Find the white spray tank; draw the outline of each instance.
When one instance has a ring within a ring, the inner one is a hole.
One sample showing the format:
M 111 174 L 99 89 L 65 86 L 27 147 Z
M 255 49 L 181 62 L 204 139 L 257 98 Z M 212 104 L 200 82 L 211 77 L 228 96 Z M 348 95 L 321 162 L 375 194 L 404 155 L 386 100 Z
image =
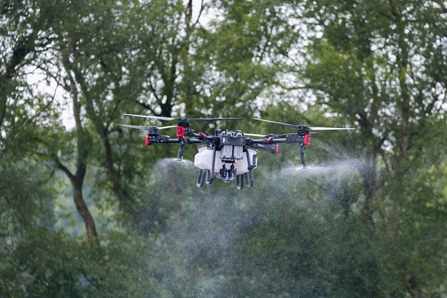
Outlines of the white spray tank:
M 207 170 L 211 171 L 212 165 L 213 155 L 213 151 L 211 147 L 209 148 L 205 145 L 197 147 L 199 152 L 195 155 L 194 161 L 194 165 L 199 168 L 203 170 Z M 249 172 L 248 167 L 247 155 L 245 151 L 241 159 L 224 159 L 235 163 L 237 167 L 237 171 L 236 175 L 240 175 Z M 218 174 L 223 167 L 224 163 L 220 157 L 222 152 L 216 150 L 215 162 L 214 167 L 214 175 Z M 251 165 L 254 165 L 254 170 L 257 166 L 256 161 L 257 159 L 253 157 L 259 152 L 252 148 L 247 148 L 248 154 L 250 161 Z

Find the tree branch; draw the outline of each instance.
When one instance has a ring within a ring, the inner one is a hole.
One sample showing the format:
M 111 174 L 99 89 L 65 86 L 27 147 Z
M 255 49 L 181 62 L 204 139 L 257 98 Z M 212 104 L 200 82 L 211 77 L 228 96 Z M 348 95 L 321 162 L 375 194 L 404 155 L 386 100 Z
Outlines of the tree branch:
M 150 105 L 144 103 L 137 100 L 135 100 L 136 103 L 140 105 L 144 108 L 148 110 L 153 114 L 157 116 L 159 115 L 156 113 L 155 112 Z
M 385 163 L 386 167 L 388 171 L 388 172 L 393 173 L 393 169 L 391 163 L 391 162 L 385 151 L 381 148 L 378 149 L 380 155 L 381 155 Z
M 204 10 L 206 6 L 207 5 L 203 5 L 204 1 L 205 0 L 201 0 L 201 8 L 199 12 L 199 14 L 196 21 L 193 25 L 194 28 L 197 24 L 198 24 L 201 17 L 202 13 Z

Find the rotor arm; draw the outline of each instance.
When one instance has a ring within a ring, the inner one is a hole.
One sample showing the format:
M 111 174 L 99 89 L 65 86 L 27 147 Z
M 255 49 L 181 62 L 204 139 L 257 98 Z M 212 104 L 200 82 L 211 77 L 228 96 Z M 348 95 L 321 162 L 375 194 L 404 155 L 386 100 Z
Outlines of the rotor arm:
M 291 135 L 287 135 L 286 138 L 278 139 L 271 136 L 268 138 L 259 140 L 251 139 L 246 139 L 246 145 L 254 148 L 255 149 L 260 149 L 269 151 L 273 154 L 278 154 L 278 144 L 283 143 L 295 143 L 300 144 L 300 152 L 302 164 L 304 169 L 306 168 L 305 150 L 305 146 L 310 144 L 309 139 L 310 141 L 310 135 L 304 135 L 295 134 Z
M 202 144 L 207 145 L 213 144 L 215 140 L 215 136 L 208 136 L 208 135 L 201 132 L 199 133 L 192 133 L 190 136 L 190 137 L 195 138 L 197 142 Z
M 273 144 L 292 143 L 296 143 L 300 144 L 307 145 L 305 139 L 306 139 L 306 135 L 293 134 L 291 135 L 287 135 L 285 139 L 283 138 L 280 139 L 271 137 L 267 139 L 259 140 L 253 140 L 254 143 L 265 144 Z
M 269 150 L 271 153 L 275 154 L 273 146 L 277 145 L 279 143 L 295 143 L 300 144 L 300 153 L 303 169 L 307 168 L 305 156 L 305 149 L 306 145 L 310 145 L 309 140 L 310 135 L 287 135 L 285 139 L 276 139 L 272 138 L 260 140 L 253 140 L 253 146 L 256 150 L 256 148 L 265 150 Z M 265 144 L 268 143 L 268 145 Z M 277 154 L 277 148 L 276 151 Z
M 170 139 L 170 137 L 169 136 L 151 135 L 149 133 L 146 137 L 146 145 L 149 146 L 153 144 L 165 143 L 166 144 L 178 143 L 181 142 L 177 139 Z
M 180 145 L 178 153 L 178 160 L 179 160 L 183 159 L 184 147 L 186 145 L 195 144 L 199 144 L 203 143 L 199 140 L 191 139 L 192 138 L 179 137 L 176 143 L 179 143 Z
M 286 141 L 288 140 L 286 139 L 277 139 L 270 137 L 271 138 L 261 139 L 247 139 L 246 144 L 248 145 L 252 145 L 259 144 L 268 145 L 284 143 L 290 143 Z
M 273 154 L 277 154 L 278 152 L 278 144 L 271 144 L 267 145 L 259 144 L 254 144 L 251 146 L 255 149 L 260 149 L 264 150 L 269 151 Z
M 281 143 L 285 143 L 287 139 L 274 139 L 273 137 L 269 137 L 269 138 L 258 140 L 250 138 L 246 138 L 245 145 L 248 146 L 252 147 L 255 149 L 259 149 L 269 151 L 273 154 L 277 154 L 278 152 L 278 144 Z
M 147 144 L 148 146 L 154 144 L 163 144 L 184 143 L 184 145 L 195 144 L 201 144 L 201 141 L 188 138 L 182 138 L 172 139 L 171 140 L 169 136 L 151 135 L 147 135 L 147 140 L 148 140 Z

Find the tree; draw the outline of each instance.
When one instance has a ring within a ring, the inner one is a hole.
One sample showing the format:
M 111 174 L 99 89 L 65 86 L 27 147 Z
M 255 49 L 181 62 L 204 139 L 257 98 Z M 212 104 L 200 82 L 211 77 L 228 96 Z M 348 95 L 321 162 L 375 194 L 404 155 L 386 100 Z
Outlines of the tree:
M 2 12 L 0 32 L 2 48 L 0 59 L 0 126 L 4 131 L 12 128 L 14 120 L 10 118 L 17 103 L 15 97 L 11 96 L 15 92 L 20 92 L 19 88 L 20 82 L 23 82 L 20 77 L 24 67 L 34 60 L 38 59 L 39 54 L 47 50 L 53 39 L 51 35 L 51 29 L 54 24 L 55 17 L 61 4 L 60 1 L 50 4 L 45 1 L 31 1 L 27 4 L 22 1 L 3 1 L 0 5 L 0 11 Z
M 364 182 L 365 202 L 363 208 L 366 221 L 371 221 L 375 205 L 389 237 L 389 246 L 395 256 L 400 255 L 395 265 L 402 270 L 404 277 L 401 286 L 416 298 L 422 295 L 418 273 L 410 269 L 405 257 L 405 251 L 399 251 L 398 244 L 401 216 L 412 216 L 404 212 L 407 198 L 412 196 L 406 182 L 409 177 L 410 166 L 421 157 L 421 148 L 415 145 L 424 134 L 430 134 L 430 121 L 438 121 L 442 119 L 443 90 L 435 87 L 441 83 L 439 79 L 445 68 L 440 55 L 442 50 L 437 41 L 443 37 L 438 30 L 446 25 L 443 19 L 445 7 L 443 3 L 434 1 L 389 2 L 371 1 L 334 2 L 319 1 L 306 4 L 311 31 L 321 26 L 323 35 L 311 39 L 310 54 L 306 69 L 302 74 L 307 87 L 314 90 L 318 102 L 330 111 L 346 118 L 348 122 L 356 125 L 362 136 L 359 147 L 351 152 L 365 161 L 359 169 Z M 385 171 L 380 170 L 379 161 L 385 166 Z M 349 141 L 349 147 L 357 142 Z M 441 66 L 435 69 L 434 64 Z
M 122 112 L 130 98 L 137 97 L 141 88 L 140 68 L 144 68 L 146 60 L 139 60 L 140 57 L 133 52 L 138 50 L 137 45 L 130 43 L 136 30 L 141 29 L 135 25 L 139 12 L 139 5 L 135 3 L 120 3 L 116 4 L 91 1 L 88 8 L 83 5 L 73 4 L 74 14 L 68 15 L 73 19 L 60 31 L 59 53 L 73 92 L 78 90 L 86 113 L 86 121 L 90 123 L 95 134 L 101 141 L 103 154 L 101 165 L 105 166 L 114 193 L 123 211 L 132 219 L 135 226 L 143 235 L 147 233 L 142 225 L 138 212 L 132 201 L 122 186 L 121 170 L 115 163 L 116 158 L 110 134 L 116 130 L 114 122 L 121 117 Z M 78 136 L 78 140 L 85 140 L 78 148 L 78 155 L 84 160 L 83 152 L 88 152 L 88 130 L 81 127 L 79 121 L 77 131 L 83 134 Z M 133 4 L 135 9 L 127 12 L 122 7 Z M 77 26 L 80 22 L 83 26 Z
M 170 116 L 174 107 L 186 102 L 185 112 L 195 107 L 194 114 L 203 114 L 199 98 L 208 98 L 206 89 L 212 88 L 211 83 L 202 83 L 213 76 L 205 73 L 205 68 L 213 68 L 210 63 L 216 59 L 228 61 L 228 57 L 214 58 L 227 52 L 218 53 L 212 45 L 219 41 L 222 31 L 201 35 L 202 30 L 193 27 L 191 19 L 192 2 L 188 2 L 186 9 L 177 2 L 134 3 L 132 10 L 121 15 L 115 14 L 123 6 L 100 6 L 96 15 L 91 15 L 82 28 L 73 28 L 69 34 L 72 44 L 66 48 L 69 52 L 70 67 L 86 101 L 87 117 L 91 120 L 96 132 L 102 140 L 106 167 L 113 191 L 125 213 L 131 216 L 136 227 L 143 234 L 147 233 L 141 223 L 142 219 L 134 200 L 129 197 L 122 180 L 134 176 L 124 177 L 116 162 L 117 156 L 113 149 L 116 138 L 112 142 L 111 132 L 117 130 L 121 137 L 121 130 L 116 128 L 117 120 L 121 118 L 121 111 L 141 111 L 141 107 L 146 108 L 157 115 Z M 285 37 L 284 33 L 274 34 L 275 28 L 287 25 L 279 16 L 269 13 L 276 9 L 274 5 L 265 5 L 257 16 L 236 22 L 241 22 L 251 30 L 262 23 L 264 27 L 253 40 L 249 37 L 240 45 L 233 45 L 243 47 L 248 42 L 254 48 L 258 48 L 259 52 L 256 57 L 246 51 L 245 61 L 239 61 L 237 57 L 232 57 L 231 64 L 248 66 L 254 58 L 252 69 L 242 81 L 236 79 L 237 88 L 230 87 L 228 90 L 240 89 L 242 91 L 231 98 L 231 105 L 236 104 L 244 93 L 250 93 L 247 105 L 255 99 L 255 94 L 259 94 L 268 84 L 264 82 L 255 88 L 248 81 L 258 81 L 259 77 L 265 75 L 272 79 L 278 70 L 275 65 L 262 66 L 263 61 L 268 52 L 275 48 L 267 41 Z M 226 76 L 239 71 L 245 76 L 247 70 L 239 67 L 232 68 L 223 64 L 215 69 Z M 221 104 L 208 101 L 202 102 L 207 106 L 214 105 L 214 111 L 210 113 L 215 116 Z M 148 90 L 150 95 L 148 102 L 141 102 Z M 196 84 L 205 84 L 198 94 Z M 181 33 L 182 22 L 186 22 L 185 33 Z M 84 34 L 89 34 L 89 38 L 83 40 L 78 37 Z M 241 15 L 247 15 L 250 8 L 245 8 Z M 230 8 L 222 5 L 223 9 L 237 9 L 230 4 Z M 192 105 L 192 96 L 198 96 Z M 237 34 L 237 26 L 232 29 Z M 234 18 L 241 18 L 240 14 Z M 85 12 L 86 18 L 89 13 Z
M 145 22 L 157 21 L 158 26 L 165 25 L 166 27 L 154 41 L 153 35 L 139 34 L 140 43 L 145 44 L 145 51 L 152 51 L 147 55 L 154 58 L 144 75 L 147 79 L 144 91 L 145 96 L 136 102 L 154 115 L 170 117 L 175 110 L 177 115 L 184 113 L 189 117 L 206 116 L 210 117 L 225 116 L 229 114 L 236 114 L 240 116 L 252 115 L 254 110 L 253 104 L 259 94 L 274 83 L 282 64 L 280 57 L 287 53 L 293 36 L 296 34 L 288 23 L 286 8 L 294 8 L 280 1 L 264 1 L 253 3 L 220 1 L 222 2 L 202 2 L 200 7 L 194 8 L 193 1 L 188 1 L 184 4 L 180 1 L 166 2 L 168 12 L 163 17 L 149 19 Z M 212 16 L 215 20 L 204 24 L 207 14 Z M 197 18 L 193 19 L 194 11 L 198 11 Z
M 73 199 L 76 207 L 84 222 L 88 238 L 91 239 L 91 245 L 98 245 L 97 237 L 98 235 L 95 222 L 84 199 L 82 188 L 87 169 L 88 159 L 88 155 L 92 148 L 92 141 L 90 133 L 81 115 L 83 114 L 81 100 L 79 97 L 79 92 L 70 67 L 69 57 L 62 51 L 61 56 L 52 63 L 48 61 L 46 66 L 36 66 L 44 71 L 47 75 L 55 80 L 58 86 L 62 86 L 64 90 L 68 93 L 72 100 L 73 114 L 76 126 L 70 133 L 57 131 L 52 137 L 59 140 L 55 146 L 43 138 L 38 139 L 43 150 L 37 152 L 38 155 L 50 160 L 54 161 L 54 166 L 63 172 L 70 181 L 73 188 Z M 75 159 L 76 169 L 74 174 L 71 172 L 70 167 L 61 160 L 75 153 Z M 71 150 L 71 143 L 76 142 L 75 150 Z M 56 70 L 54 73 L 50 70 L 52 66 Z M 55 52 L 53 59 L 57 57 Z M 74 140 L 70 137 L 74 136 Z

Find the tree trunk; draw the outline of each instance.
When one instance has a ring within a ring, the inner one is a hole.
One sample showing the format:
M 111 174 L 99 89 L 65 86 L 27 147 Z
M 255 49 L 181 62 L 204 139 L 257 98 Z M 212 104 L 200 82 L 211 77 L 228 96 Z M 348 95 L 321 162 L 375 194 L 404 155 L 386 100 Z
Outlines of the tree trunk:
M 129 215 L 138 231 L 140 235 L 145 236 L 149 235 L 147 229 L 142 222 L 141 215 L 136 209 L 132 206 L 130 197 L 127 194 L 122 188 L 120 180 L 120 176 L 118 172 L 114 169 L 114 163 L 112 155 L 112 151 L 110 143 L 108 136 L 108 131 L 104 127 L 102 136 L 103 144 L 105 151 L 106 167 L 108 171 L 113 191 L 116 196 L 117 197 L 121 207 L 125 213 Z
M 95 111 L 93 104 L 92 96 L 89 91 L 88 85 L 85 80 L 82 73 L 77 69 L 73 69 L 76 80 L 80 85 L 82 91 L 86 97 L 86 109 L 90 119 L 93 123 L 97 132 L 100 136 L 102 140 L 104 149 L 106 166 L 110 180 L 112 184 L 112 189 L 117 198 L 121 208 L 132 220 L 134 225 L 138 231 L 140 235 L 147 236 L 148 232 L 142 221 L 141 214 L 135 209 L 135 205 L 132 204 L 131 199 L 123 189 L 121 183 L 120 174 L 115 170 L 114 163 L 110 141 L 108 135 L 109 126 L 112 120 L 110 117 L 108 124 L 104 124 L 100 116 Z M 115 103 L 115 110 L 119 105 L 120 101 Z
M 97 246 L 97 238 L 98 234 L 96 228 L 95 223 L 86 203 L 83 198 L 82 187 L 82 182 L 76 181 L 72 181 L 73 191 L 73 197 L 75 205 L 85 224 L 86 229 L 88 238 L 93 240 L 92 243 Z
M 90 245 L 92 246 L 99 246 L 97 238 L 98 234 L 94 220 L 83 197 L 82 188 L 87 166 L 87 159 L 91 142 L 90 136 L 87 131 L 83 128 L 81 118 L 81 104 L 78 99 L 78 92 L 76 87 L 76 83 L 72 75 L 69 61 L 67 56 L 63 53 L 63 64 L 68 76 L 70 83 L 63 86 L 66 91 L 71 93 L 73 105 L 73 113 L 76 125 L 75 130 L 76 134 L 77 154 L 77 166 L 75 176 L 58 160 L 57 161 L 59 167 L 69 178 L 73 187 L 73 197 L 75 205 L 84 222 L 88 238 L 91 240 Z
M 84 222 L 86 229 L 87 235 L 91 242 L 90 243 L 91 247 L 95 246 L 99 246 L 97 238 L 98 234 L 96 228 L 94 220 L 83 197 L 82 190 L 83 181 L 85 176 L 86 170 L 86 164 L 78 164 L 76 175 L 74 175 L 56 158 L 56 162 L 58 166 L 67 176 L 69 178 L 73 188 L 73 197 L 75 205 Z

